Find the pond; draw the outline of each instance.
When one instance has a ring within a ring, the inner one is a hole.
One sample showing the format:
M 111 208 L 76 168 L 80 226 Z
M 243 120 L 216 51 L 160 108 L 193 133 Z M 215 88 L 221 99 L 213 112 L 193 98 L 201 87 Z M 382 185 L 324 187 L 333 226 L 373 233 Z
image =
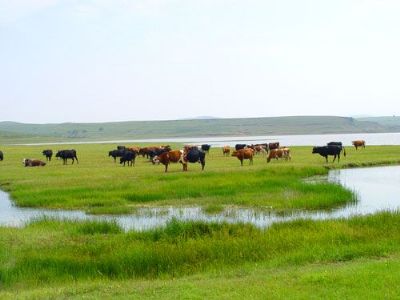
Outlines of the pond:
M 261 228 L 265 228 L 276 222 L 283 222 L 302 218 L 315 219 L 330 219 L 348 217 L 355 215 L 363 215 L 375 213 L 379 211 L 392 211 L 400 209 L 400 166 L 389 166 L 387 167 L 378 167 L 353 169 L 331 170 L 323 180 L 340 184 L 355 192 L 357 196 L 357 202 L 329 211 L 297 211 L 282 215 L 271 211 L 243 208 L 227 208 L 222 213 L 210 214 L 205 213 L 201 207 L 175 207 L 141 208 L 137 213 L 129 215 L 89 215 L 81 211 L 74 211 L 28 208 L 22 208 L 15 206 L 6 192 L 0 191 L 0 226 L 22 226 L 35 218 L 45 216 L 63 219 L 82 220 L 114 220 L 125 229 L 143 230 L 164 225 L 173 218 L 180 220 L 196 220 L 234 223 L 238 222 L 249 223 Z

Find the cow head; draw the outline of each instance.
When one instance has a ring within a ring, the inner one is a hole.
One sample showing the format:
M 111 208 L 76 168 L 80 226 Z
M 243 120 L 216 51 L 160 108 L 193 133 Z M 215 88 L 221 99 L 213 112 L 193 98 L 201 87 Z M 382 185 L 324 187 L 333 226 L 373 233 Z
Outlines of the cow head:
M 159 164 L 160 163 L 159 156 L 157 155 L 153 157 L 152 160 L 152 164 L 154 165 L 155 164 Z

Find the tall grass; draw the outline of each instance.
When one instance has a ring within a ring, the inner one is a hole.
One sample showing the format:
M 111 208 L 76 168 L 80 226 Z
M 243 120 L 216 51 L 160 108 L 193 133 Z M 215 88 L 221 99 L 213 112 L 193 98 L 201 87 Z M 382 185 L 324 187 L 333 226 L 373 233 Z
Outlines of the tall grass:
M 0 280 L 3 285 L 11 286 L 17 283 L 28 285 L 39 285 L 45 283 L 85 279 L 106 278 L 117 279 L 145 277 L 143 278 L 172 277 L 228 266 L 237 266 L 246 262 L 264 262 L 273 267 L 321 262 L 337 262 L 351 260 L 362 257 L 378 257 L 400 252 L 400 213 L 381 213 L 376 215 L 336 221 L 317 221 L 303 220 L 273 225 L 269 230 L 261 230 L 247 224 L 237 224 L 171 221 L 166 227 L 142 232 L 122 232 L 115 223 L 97 222 L 65 222 L 50 220 L 37 221 L 22 229 L 0 229 Z

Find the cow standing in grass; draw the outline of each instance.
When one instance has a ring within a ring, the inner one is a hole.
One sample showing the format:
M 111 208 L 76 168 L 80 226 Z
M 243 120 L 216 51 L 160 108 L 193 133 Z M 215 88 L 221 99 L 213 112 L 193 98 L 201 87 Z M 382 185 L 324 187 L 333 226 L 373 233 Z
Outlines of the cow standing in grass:
M 109 152 L 109 157 L 112 157 L 114 159 L 114 163 L 116 163 L 116 158 L 118 157 L 122 157 L 125 151 L 125 149 L 118 149 L 110 151 Z
M 70 150 L 61 150 L 57 152 L 55 156 L 58 158 L 60 158 L 63 160 L 63 164 L 66 165 L 68 159 L 72 159 L 72 163 L 73 165 L 76 158 L 77 163 L 79 163 L 78 160 L 76 153 L 76 150 L 72 149 Z
M 167 151 L 155 156 L 152 160 L 153 164 L 157 164 L 162 163 L 165 167 L 165 172 L 168 172 L 168 167 L 170 163 L 178 163 L 178 162 L 182 163 L 183 161 L 183 151 L 181 150 L 170 150 L 172 151 Z
M 187 171 L 188 169 L 188 163 L 200 163 L 202 167 L 202 170 L 204 170 L 205 164 L 205 152 L 204 152 L 200 150 L 196 146 L 190 147 L 191 146 L 186 146 L 184 150 L 182 162 L 183 166 L 183 171 Z
M 47 161 L 51 161 L 51 159 L 53 155 L 53 151 L 50 149 L 45 149 L 47 150 L 43 150 L 42 153 L 46 158 Z
M 365 148 L 365 141 L 363 140 L 355 140 L 357 141 L 352 141 L 352 145 L 355 146 L 355 147 L 357 151 L 359 146 L 360 147 Z
M 250 148 L 243 148 L 245 149 L 240 149 L 232 153 L 232 156 L 236 157 L 240 160 L 241 164 L 242 167 L 243 165 L 243 160 L 248 159 L 249 159 L 249 164 L 251 165 L 253 164 L 254 150 Z
M 231 152 L 230 146 L 225 146 L 222 148 L 222 152 L 224 156 L 229 156 L 230 154 L 230 150 Z
M 333 163 L 336 159 L 337 156 L 338 160 L 339 163 L 340 159 L 340 154 L 342 150 L 342 147 L 334 145 L 331 145 L 329 146 L 313 147 L 312 153 L 315 154 L 319 154 L 324 157 L 325 157 L 326 161 L 327 164 L 328 162 L 328 156 L 330 155 L 334 156 Z
M 131 150 L 126 150 L 123 154 L 120 159 L 120 164 L 123 164 L 124 167 L 126 162 L 127 164 L 128 162 L 128 166 L 133 166 L 135 164 L 136 152 L 130 151 Z

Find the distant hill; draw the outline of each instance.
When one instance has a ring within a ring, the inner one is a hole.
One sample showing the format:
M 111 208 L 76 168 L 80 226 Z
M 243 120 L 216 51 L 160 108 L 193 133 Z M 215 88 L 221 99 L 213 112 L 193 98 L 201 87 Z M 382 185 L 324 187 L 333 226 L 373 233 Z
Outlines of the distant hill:
M 287 117 L 252 118 L 210 119 L 176 120 L 166 121 L 142 121 L 95 123 L 72 123 L 50 124 L 28 124 L 12 122 L 0 122 L 0 133 L 1 143 L 17 140 L 52 142 L 84 141 L 130 139 L 181 137 L 231 136 L 267 135 L 314 134 L 345 133 L 366 133 L 389 132 L 400 132 L 400 118 L 396 117 L 363 118 L 357 119 L 348 117 L 326 116 L 291 116 Z

